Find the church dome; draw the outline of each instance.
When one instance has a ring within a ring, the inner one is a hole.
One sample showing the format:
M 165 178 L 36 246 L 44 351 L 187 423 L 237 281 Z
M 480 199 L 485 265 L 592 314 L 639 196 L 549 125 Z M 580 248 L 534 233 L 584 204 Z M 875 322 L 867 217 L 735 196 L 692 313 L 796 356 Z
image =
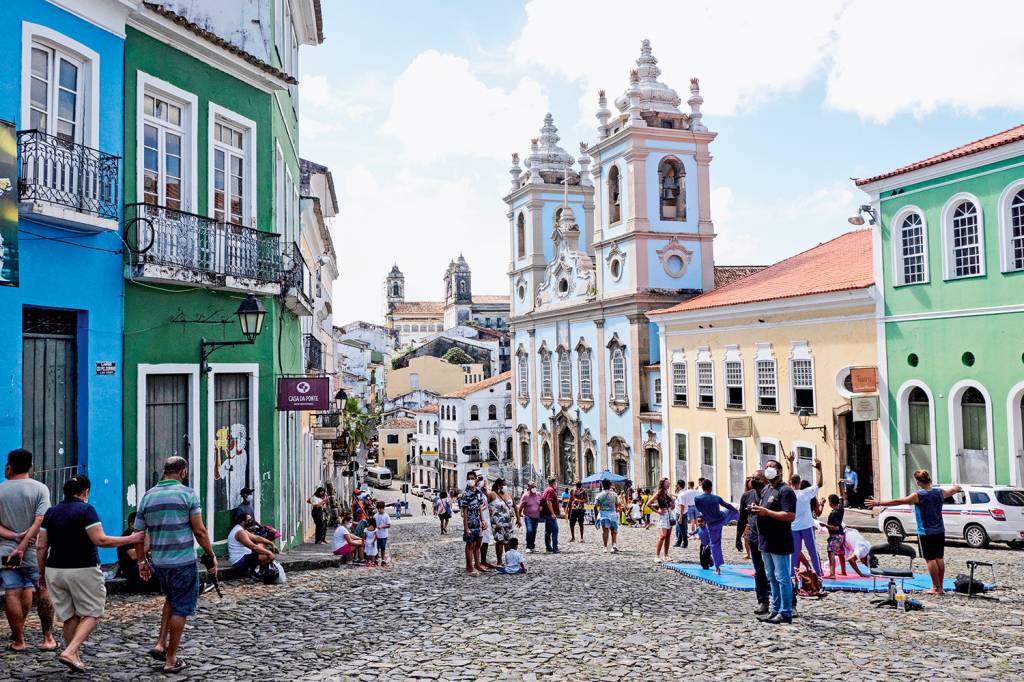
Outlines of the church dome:
M 629 110 L 631 96 L 636 94 L 641 112 L 657 112 L 677 115 L 682 113 L 678 108 L 682 100 L 676 91 L 658 80 L 662 70 L 657 66 L 658 61 L 652 54 L 650 41 L 646 39 L 642 42 L 641 55 L 636 61 L 637 69 L 631 73 L 631 84 L 624 94 L 615 100 L 615 105 L 622 114 Z
M 579 184 L 579 175 L 572 169 L 576 159 L 558 144 L 560 139 L 551 113 L 547 113 L 544 118 L 544 123 L 541 129 L 539 138 L 534 138 L 531 142 L 531 151 L 526 160 L 527 172 L 531 179 L 536 175 L 540 176 L 544 182 L 551 184 L 562 184 L 568 166 L 569 184 Z

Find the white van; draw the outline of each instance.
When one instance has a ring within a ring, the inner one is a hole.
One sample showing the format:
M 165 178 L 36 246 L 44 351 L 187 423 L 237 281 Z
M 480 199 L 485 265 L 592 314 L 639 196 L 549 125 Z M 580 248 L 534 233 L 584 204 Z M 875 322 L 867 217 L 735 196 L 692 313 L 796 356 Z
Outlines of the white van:
M 942 510 L 946 539 L 965 540 L 973 548 L 985 548 L 990 541 L 1005 542 L 1015 549 L 1024 548 L 1024 490 L 1008 486 L 962 485 L 963 491 L 946 500 Z M 882 509 L 878 519 L 879 529 L 886 535 L 913 535 L 917 532 L 915 509 L 913 505 L 900 505 Z
M 367 484 L 377 488 L 390 488 L 392 481 L 392 475 L 390 470 L 385 467 L 368 467 L 366 470 L 365 480 Z

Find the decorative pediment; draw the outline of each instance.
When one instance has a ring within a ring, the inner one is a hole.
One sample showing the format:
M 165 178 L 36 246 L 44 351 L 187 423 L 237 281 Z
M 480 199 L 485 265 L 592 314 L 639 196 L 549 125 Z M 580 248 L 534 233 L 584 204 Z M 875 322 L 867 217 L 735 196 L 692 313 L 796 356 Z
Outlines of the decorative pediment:
M 538 307 L 548 304 L 557 304 L 586 301 L 596 296 L 596 280 L 594 263 L 590 256 L 579 248 L 580 231 L 575 219 L 571 205 L 561 208 L 552 236 L 554 244 L 554 255 L 546 270 L 544 280 L 537 292 L 536 303 Z
M 674 236 L 663 248 L 656 250 L 660 262 L 664 270 L 670 277 L 677 278 L 683 277 L 687 271 L 694 254 L 694 252 L 688 249 Z

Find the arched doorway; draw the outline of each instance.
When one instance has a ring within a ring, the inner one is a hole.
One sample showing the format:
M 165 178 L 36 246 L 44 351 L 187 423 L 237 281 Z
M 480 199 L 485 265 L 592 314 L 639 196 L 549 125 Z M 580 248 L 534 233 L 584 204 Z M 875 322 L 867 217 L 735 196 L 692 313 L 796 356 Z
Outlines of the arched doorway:
M 584 471 L 585 477 L 593 475 L 595 473 L 595 467 L 594 454 L 592 450 L 588 448 L 584 455 L 584 465 L 585 469 Z
M 989 467 L 988 414 L 987 399 L 976 386 L 968 386 L 960 395 L 959 406 L 961 421 L 960 426 L 959 449 L 957 453 L 959 482 L 973 484 L 987 484 L 991 482 Z
M 644 476 L 645 486 L 653 490 L 657 487 L 658 481 L 660 454 L 657 449 L 651 448 L 647 448 L 645 452 L 644 465 Z
M 917 484 L 912 474 L 919 469 L 932 469 L 932 438 L 931 407 L 929 397 L 922 387 L 916 385 L 907 396 L 907 441 L 905 453 L 904 479 L 907 493 L 916 490 Z
M 542 446 L 542 470 L 544 482 L 550 479 L 552 470 L 551 461 L 551 451 L 548 443 L 544 442 Z
M 567 484 L 575 481 L 576 475 L 575 437 L 569 428 L 564 428 L 561 432 L 560 436 L 559 459 L 559 477 L 562 482 Z

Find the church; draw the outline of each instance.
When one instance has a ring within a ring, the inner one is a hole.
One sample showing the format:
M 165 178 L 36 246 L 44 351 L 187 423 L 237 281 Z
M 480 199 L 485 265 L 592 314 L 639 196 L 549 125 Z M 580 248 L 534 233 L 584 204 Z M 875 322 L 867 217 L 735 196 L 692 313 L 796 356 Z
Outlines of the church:
M 405 278 L 396 263 L 384 280 L 385 326 L 397 333 L 399 349 L 417 344 L 433 335 L 471 322 L 480 327 L 506 332 L 509 315 L 509 297 L 500 295 L 473 295 L 471 269 L 461 253 L 457 259 L 450 262 L 444 274 L 444 301 L 405 301 Z
M 597 139 L 593 144 L 580 143 L 578 158 L 561 147 L 552 115 L 548 113 L 521 166 L 519 154 L 512 154 L 511 187 L 505 198 L 510 234 L 511 349 L 514 369 L 514 454 L 524 478 L 554 477 L 564 485 L 605 469 L 630 478 L 637 486 L 654 487 L 663 473 L 673 471 L 662 435 L 663 390 L 660 369 L 663 361 L 656 327 L 646 318 L 647 311 L 668 307 L 748 273 L 749 268 L 714 266 L 714 229 L 710 212 L 709 145 L 717 136 L 703 124 L 698 79 L 691 79 L 686 112 L 676 91 L 660 81 L 661 70 L 646 39 L 626 87 L 610 111 L 604 90 L 598 94 Z

